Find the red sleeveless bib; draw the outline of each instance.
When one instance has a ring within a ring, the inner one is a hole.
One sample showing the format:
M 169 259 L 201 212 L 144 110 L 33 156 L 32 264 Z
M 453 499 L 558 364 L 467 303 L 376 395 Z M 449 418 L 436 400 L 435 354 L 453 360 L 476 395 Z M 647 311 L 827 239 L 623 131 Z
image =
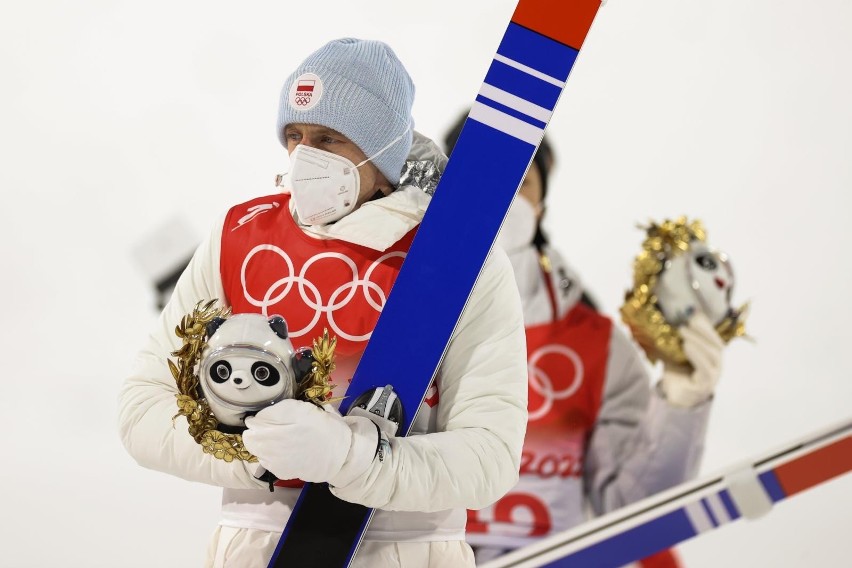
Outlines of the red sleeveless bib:
M 594 426 L 602 399 L 612 322 L 585 305 L 577 303 L 561 321 L 526 328 L 529 376 L 528 405 L 529 415 L 528 436 L 539 431 L 552 433 L 556 430 L 580 430 L 586 433 Z
M 220 270 L 226 298 L 234 313 L 259 313 L 269 316 L 279 314 L 287 321 L 291 341 L 296 348 L 307 346 L 326 329 L 338 339 L 336 352 L 343 357 L 361 353 L 376 324 L 416 231 L 411 231 L 386 251 L 382 252 L 336 239 L 322 239 L 309 236 L 300 229 L 289 211 L 289 195 L 279 194 L 252 200 L 232 208 L 226 216 L 222 234 Z
M 467 532 L 499 537 L 536 537 L 550 534 L 555 525 L 561 528 L 581 512 L 580 480 L 588 437 L 595 424 L 602 401 L 612 325 L 612 321 L 583 304 L 577 304 L 562 320 L 526 328 L 529 382 L 528 395 L 529 417 L 521 460 L 519 483 L 494 505 L 478 511 L 468 511 Z

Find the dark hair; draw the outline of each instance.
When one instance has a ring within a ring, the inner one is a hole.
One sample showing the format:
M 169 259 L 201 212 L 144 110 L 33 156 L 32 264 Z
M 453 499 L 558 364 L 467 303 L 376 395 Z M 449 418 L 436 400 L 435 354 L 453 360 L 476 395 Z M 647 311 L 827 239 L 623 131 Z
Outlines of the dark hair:
M 540 174 L 542 186 L 542 203 L 547 196 L 548 180 L 547 180 L 550 167 L 553 162 L 553 152 L 546 136 L 542 140 L 536 153 L 533 157 L 533 162 L 538 168 Z M 462 114 L 446 134 L 444 138 L 445 152 L 449 158 L 459 137 L 465 122 L 467 118 L 467 114 Z M 539 220 L 533 242 L 538 250 L 542 250 L 543 246 L 549 242 L 541 227 L 541 220 Z

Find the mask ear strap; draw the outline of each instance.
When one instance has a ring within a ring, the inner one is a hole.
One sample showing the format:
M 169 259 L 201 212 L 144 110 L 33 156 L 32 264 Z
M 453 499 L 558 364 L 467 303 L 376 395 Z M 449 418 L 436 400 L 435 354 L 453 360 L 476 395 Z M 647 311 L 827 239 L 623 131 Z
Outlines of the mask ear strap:
M 357 168 L 374 159 L 378 157 L 390 148 L 405 136 L 406 136 L 411 129 L 411 126 L 409 125 L 404 132 L 394 139 L 381 149 L 372 156 L 367 158 L 355 166 Z

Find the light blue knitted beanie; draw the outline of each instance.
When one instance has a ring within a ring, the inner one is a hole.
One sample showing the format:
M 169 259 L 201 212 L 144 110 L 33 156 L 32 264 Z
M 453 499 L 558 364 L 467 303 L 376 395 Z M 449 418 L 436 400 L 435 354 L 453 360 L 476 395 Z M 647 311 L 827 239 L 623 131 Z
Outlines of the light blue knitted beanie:
M 330 42 L 309 56 L 286 80 L 281 92 L 277 125 L 279 140 L 286 146 L 283 127 L 292 123 L 319 124 L 340 132 L 352 141 L 370 158 L 408 129 L 408 133 L 372 161 L 394 186 L 398 184 L 402 168 L 411 146 L 413 130 L 411 114 L 415 89 L 412 81 L 402 64 L 389 46 L 379 41 L 344 38 Z

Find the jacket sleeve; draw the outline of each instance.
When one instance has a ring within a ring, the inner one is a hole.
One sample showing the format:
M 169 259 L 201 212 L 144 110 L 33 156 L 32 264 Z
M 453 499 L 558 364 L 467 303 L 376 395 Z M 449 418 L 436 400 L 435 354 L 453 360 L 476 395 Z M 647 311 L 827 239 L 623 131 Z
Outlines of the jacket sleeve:
M 179 279 L 172 297 L 164 309 L 144 348 L 138 353 L 129 377 L 125 380 L 119 396 L 119 430 L 122 442 L 129 453 L 140 465 L 186 479 L 224 487 L 243 488 L 266 487 L 249 473 L 254 467 L 237 460 L 229 463 L 205 453 L 189 434 L 185 416 L 174 418 L 178 409 L 176 402 L 177 386 L 167 366 L 167 359 L 182 343 L 173 331 L 184 315 L 190 312 L 199 301 L 214 299 L 225 300 L 219 272 L 219 255 L 222 226 L 220 222 L 209 238 L 199 246 L 188 266 Z
M 668 404 L 650 384 L 649 378 L 637 349 L 626 335 L 614 326 L 611 339 L 604 398 L 586 456 L 584 474 L 585 491 L 596 514 L 603 514 L 684 482 L 696 474 L 703 451 L 711 403 L 707 402 L 691 409 L 678 408 Z
M 365 473 L 346 485 L 334 488 L 333 492 L 342 499 L 387 510 L 432 512 L 454 508 L 481 508 L 496 501 L 517 483 L 521 451 L 527 423 L 527 382 L 525 337 L 519 296 L 508 259 L 503 251 L 495 249 L 486 263 L 446 353 L 438 378 L 439 400 L 435 433 L 390 439 L 390 459 L 374 459 Z

